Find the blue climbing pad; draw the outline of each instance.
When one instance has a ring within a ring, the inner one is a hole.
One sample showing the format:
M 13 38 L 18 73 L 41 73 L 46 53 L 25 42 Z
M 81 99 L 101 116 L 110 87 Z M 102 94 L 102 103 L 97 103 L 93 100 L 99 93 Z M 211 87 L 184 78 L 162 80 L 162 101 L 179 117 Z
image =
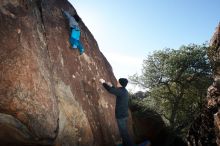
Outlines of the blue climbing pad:
M 123 146 L 122 142 L 121 144 L 116 145 L 118 146 Z M 135 144 L 134 146 L 139 146 Z
M 147 140 L 142 143 L 137 146 L 147 146 L 148 143 L 149 145 L 149 141 Z
M 135 146 L 147 146 L 147 144 L 151 143 L 147 140 L 145 141 L 144 142 L 139 144 L 135 144 Z M 119 144 L 116 146 L 123 146 L 123 144 Z

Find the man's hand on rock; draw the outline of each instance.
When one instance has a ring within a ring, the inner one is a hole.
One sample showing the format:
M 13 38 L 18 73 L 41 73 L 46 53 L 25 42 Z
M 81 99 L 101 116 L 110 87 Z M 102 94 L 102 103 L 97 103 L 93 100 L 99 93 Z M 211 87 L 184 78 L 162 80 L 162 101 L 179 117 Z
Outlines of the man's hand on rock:
M 99 81 L 103 84 L 104 82 L 105 84 L 105 80 L 101 78 Z
M 107 85 L 111 87 L 113 86 L 112 83 L 108 82 L 107 81 Z

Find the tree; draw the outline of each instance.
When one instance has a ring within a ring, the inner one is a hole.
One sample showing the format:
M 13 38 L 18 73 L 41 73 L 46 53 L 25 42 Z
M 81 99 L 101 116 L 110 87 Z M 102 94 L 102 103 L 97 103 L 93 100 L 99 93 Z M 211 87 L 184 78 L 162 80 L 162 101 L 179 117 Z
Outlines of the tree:
M 148 89 L 149 91 L 149 96 L 144 104 L 152 107 L 152 101 L 154 102 L 153 107 L 155 109 L 167 120 L 169 124 L 176 132 L 180 133 L 184 131 L 187 126 L 192 122 L 193 118 L 199 111 L 200 106 L 203 100 L 206 95 L 207 88 L 211 83 L 211 70 L 210 63 L 207 56 L 207 45 L 198 45 L 192 44 L 190 45 L 181 47 L 177 50 L 173 49 L 166 49 L 154 52 L 153 55 L 149 55 L 146 60 L 143 61 L 142 75 L 139 76 L 136 74 L 130 77 L 133 84 L 136 84 Z

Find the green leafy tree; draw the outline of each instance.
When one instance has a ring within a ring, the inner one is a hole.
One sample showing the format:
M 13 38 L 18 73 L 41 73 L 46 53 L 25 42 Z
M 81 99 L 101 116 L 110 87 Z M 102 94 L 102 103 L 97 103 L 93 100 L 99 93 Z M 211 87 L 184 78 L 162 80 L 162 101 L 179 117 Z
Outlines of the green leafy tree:
M 136 74 L 130 77 L 133 84 L 137 84 L 144 88 L 148 89 L 149 93 L 147 98 L 141 102 L 146 105 L 144 106 L 153 108 L 159 112 L 173 129 L 178 133 L 182 133 L 187 127 L 199 111 L 202 101 L 206 95 L 207 88 L 211 83 L 211 70 L 210 63 L 207 56 L 207 45 L 198 45 L 192 44 L 190 45 L 181 47 L 177 50 L 173 49 L 166 49 L 154 52 L 153 55 L 149 55 L 146 60 L 143 61 L 142 75 L 139 76 Z

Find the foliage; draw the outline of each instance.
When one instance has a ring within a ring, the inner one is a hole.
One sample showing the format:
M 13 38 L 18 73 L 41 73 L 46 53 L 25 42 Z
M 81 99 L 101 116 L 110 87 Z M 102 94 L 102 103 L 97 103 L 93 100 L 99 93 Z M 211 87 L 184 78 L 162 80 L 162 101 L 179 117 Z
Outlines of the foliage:
M 142 75 L 139 76 L 136 74 L 130 77 L 133 84 L 136 84 L 148 89 L 148 97 L 142 101 L 145 106 L 153 108 L 163 116 L 168 122 L 168 123 L 175 131 L 180 133 L 184 131 L 193 119 L 193 118 L 199 111 L 202 101 L 206 95 L 207 88 L 211 83 L 211 69 L 207 54 L 207 45 L 198 45 L 192 44 L 190 45 L 181 47 L 177 50 L 168 48 L 163 50 L 157 51 L 147 57 L 147 59 L 143 61 Z

